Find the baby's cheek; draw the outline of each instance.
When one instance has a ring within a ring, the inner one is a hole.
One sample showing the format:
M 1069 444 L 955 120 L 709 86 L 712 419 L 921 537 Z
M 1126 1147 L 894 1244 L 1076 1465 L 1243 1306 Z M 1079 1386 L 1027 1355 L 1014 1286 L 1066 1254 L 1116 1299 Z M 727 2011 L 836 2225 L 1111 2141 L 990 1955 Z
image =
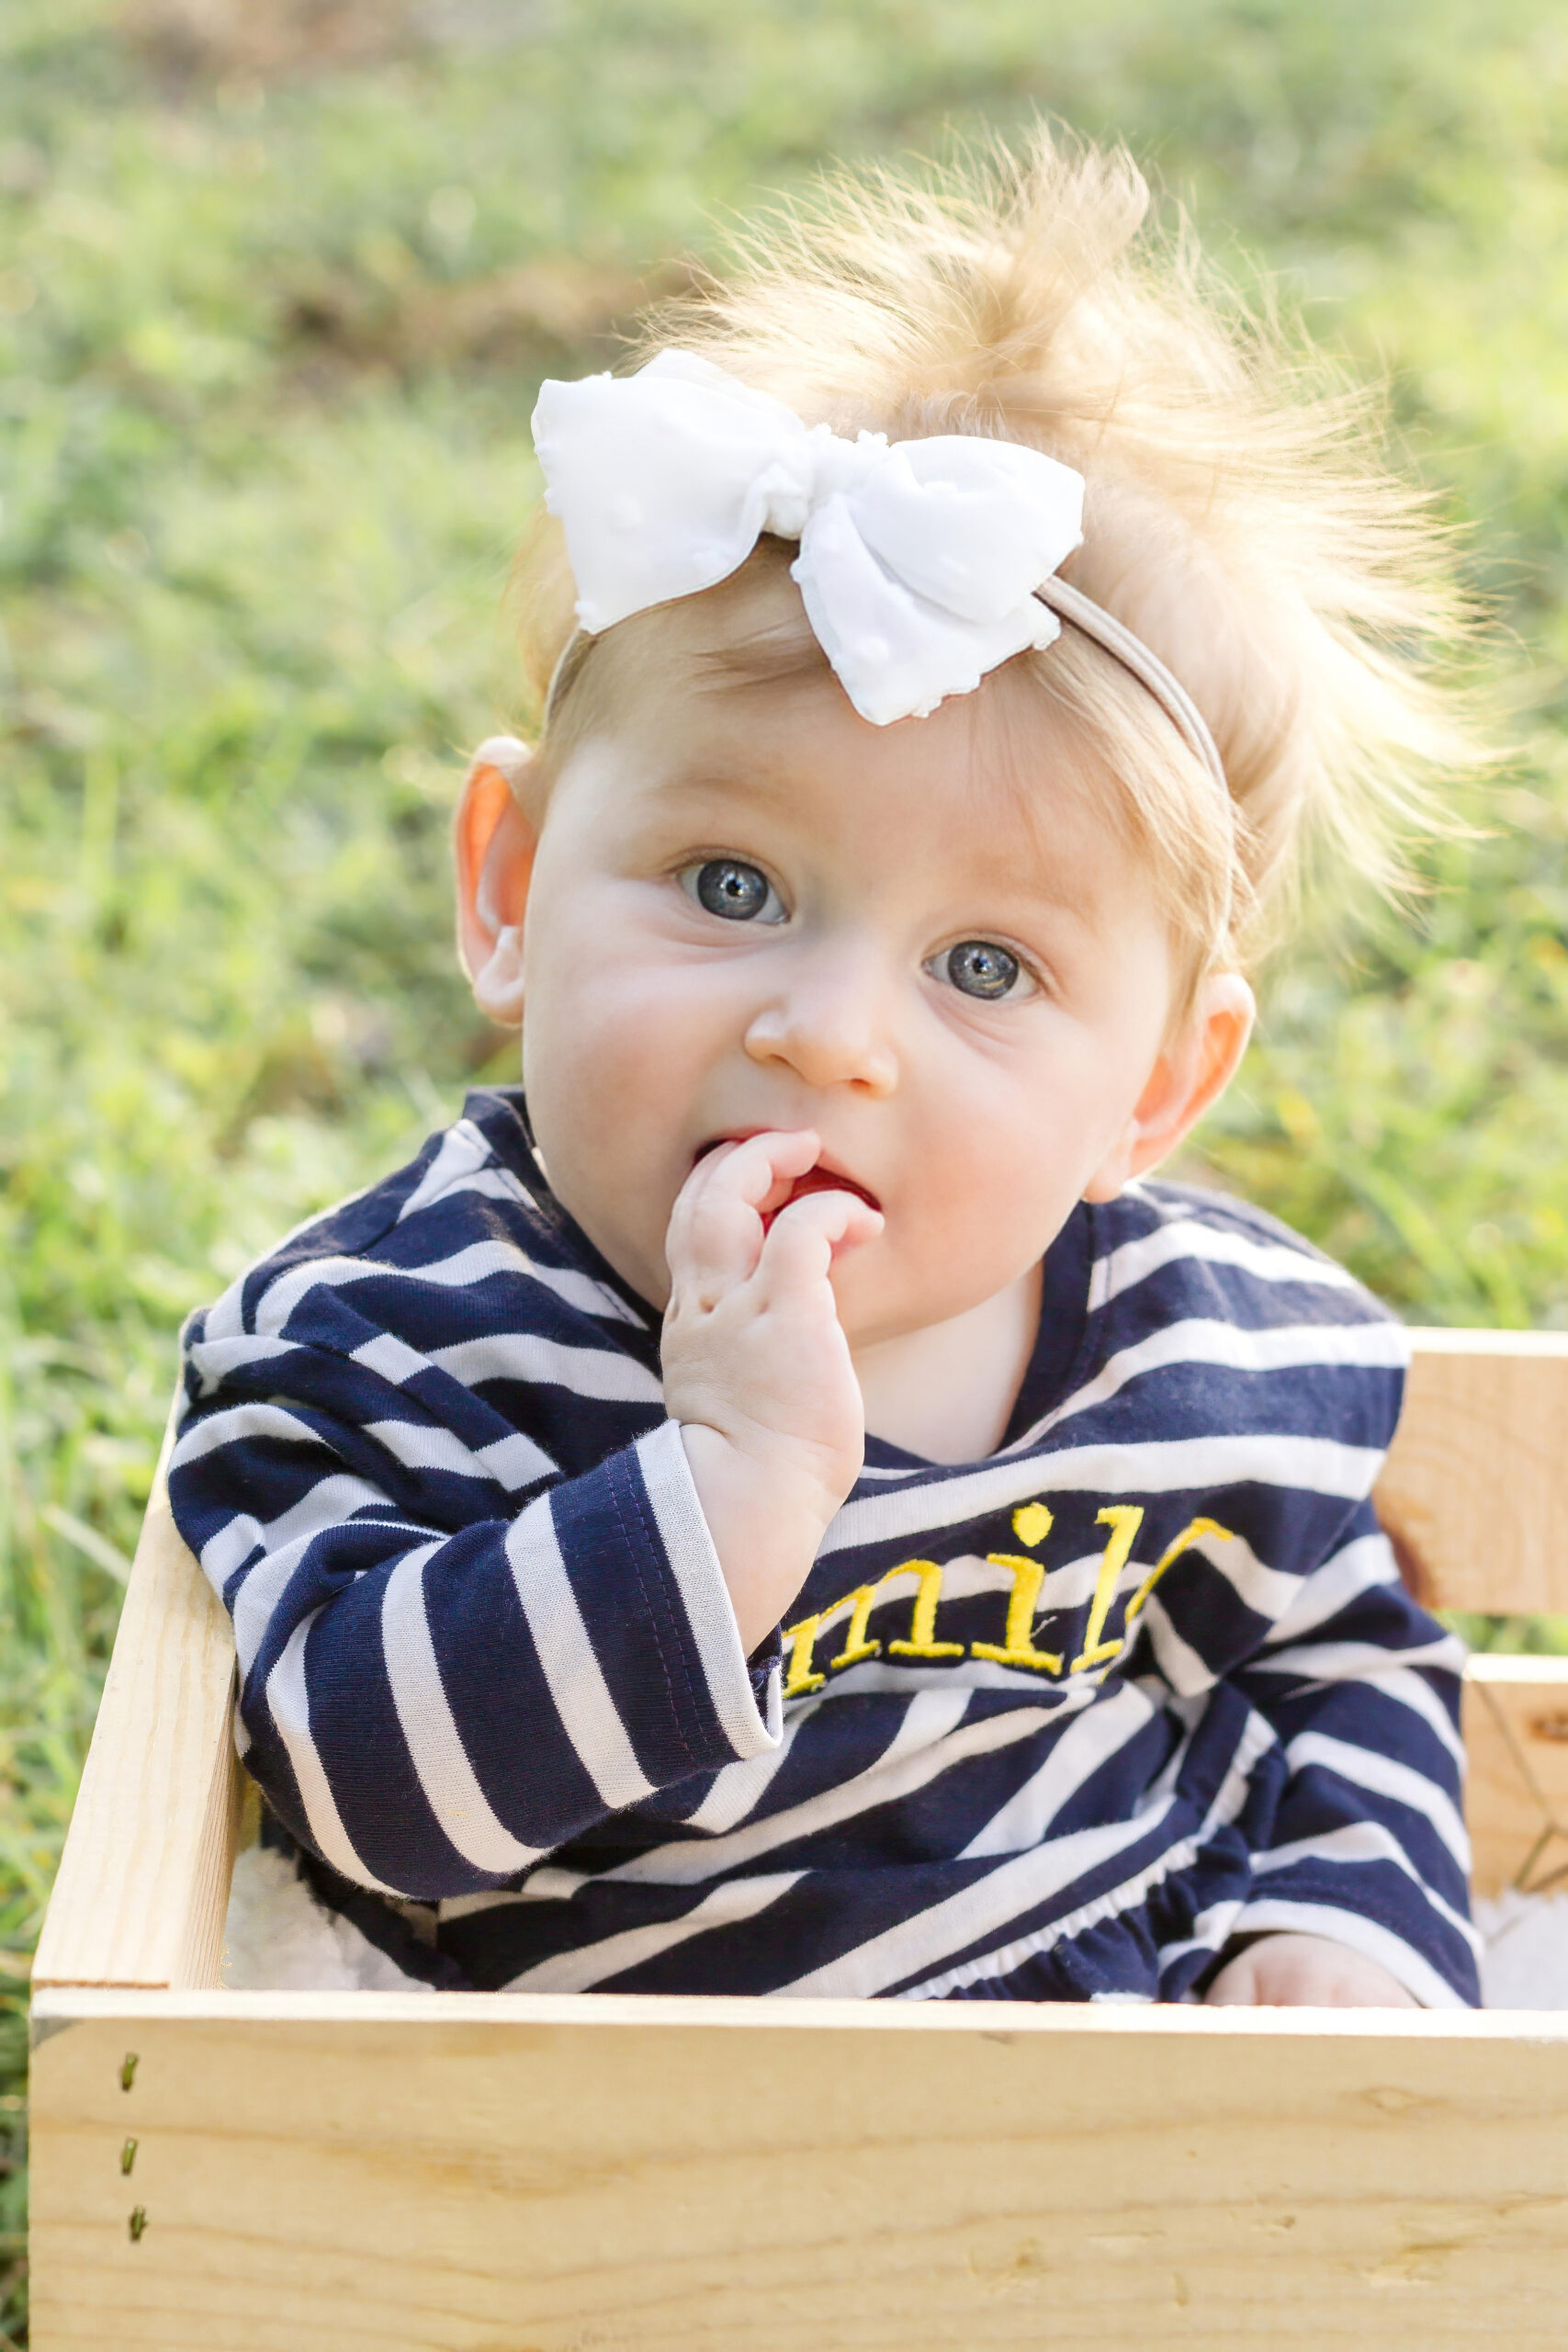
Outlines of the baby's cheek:
M 575 1123 L 610 1132 L 618 1121 L 641 1125 L 653 1116 L 667 1118 L 672 1039 L 653 991 L 628 984 L 618 975 L 579 967 L 574 975 L 553 982 L 529 1008 L 525 1023 L 525 1059 L 529 1089 L 547 1088 L 553 1104 Z
M 923 1169 L 924 1203 L 954 1265 L 998 1269 L 998 1282 L 1010 1279 L 1043 1254 L 1079 1196 L 1076 1163 L 1051 1142 L 1032 1104 L 1010 1116 L 987 1102 L 980 1111 L 957 1106 L 940 1125 Z
M 623 1018 L 601 993 L 585 990 L 579 1001 L 552 1008 L 552 1017 L 525 1023 L 523 1070 L 534 1127 L 553 1186 L 563 1204 L 623 1273 L 644 1288 L 650 1264 L 662 1268 L 662 1238 L 680 1175 L 672 1143 L 680 1089 L 670 1059 L 637 1016 L 636 1002 L 625 1006 Z M 636 1248 L 640 1262 L 636 1271 L 624 1261 L 628 1243 Z

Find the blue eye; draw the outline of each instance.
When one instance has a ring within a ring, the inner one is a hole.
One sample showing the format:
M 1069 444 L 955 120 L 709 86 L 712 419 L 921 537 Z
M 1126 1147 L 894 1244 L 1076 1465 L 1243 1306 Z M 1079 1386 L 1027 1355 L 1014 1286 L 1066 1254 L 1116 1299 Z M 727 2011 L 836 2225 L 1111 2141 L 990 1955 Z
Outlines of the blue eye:
M 1012 993 L 1023 974 L 1018 957 L 996 943 L 970 940 L 952 947 L 936 959 L 936 970 L 959 990 L 972 998 L 992 1001 L 1001 1001 Z
M 779 922 L 784 919 L 784 909 L 768 877 L 756 866 L 735 858 L 714 858 L 681 875 L 682 885 L 706 912 L 727 921 Z

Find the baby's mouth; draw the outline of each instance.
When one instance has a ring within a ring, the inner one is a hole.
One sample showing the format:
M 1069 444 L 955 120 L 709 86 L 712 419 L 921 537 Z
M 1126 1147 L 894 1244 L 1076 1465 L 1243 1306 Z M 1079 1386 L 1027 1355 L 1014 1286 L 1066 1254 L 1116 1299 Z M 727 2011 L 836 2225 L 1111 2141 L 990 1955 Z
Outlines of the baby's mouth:
M 779 1204 L 781 1209 L 811 1193 L 832 1191 L 844 1191 L 858 1197 L 880 1214 L 881 1205 L 875 1195 L 855 1180 L 819 1164 L 793 1181 L 787 1199 Z M 763 1221 L 768 1224 L 779 1212 L 776 1208 Z
M 821 1161 L 793 1181 L 785 1199 L 763 1215 L 764 1227 L 769 1227 L 784 1207 L 813 1193 L 834 1191 L 844 1191 L 857 1197 L 880 1215 L 883 1207 L 876 1195 L 860 1182 L 825 1161 Z M 694 1166 L 725 1143 L 746 1140 L 758 1130 L 749 1130 L 737 1135 L 716 1136 L 702 1146 L 695 1156 Z

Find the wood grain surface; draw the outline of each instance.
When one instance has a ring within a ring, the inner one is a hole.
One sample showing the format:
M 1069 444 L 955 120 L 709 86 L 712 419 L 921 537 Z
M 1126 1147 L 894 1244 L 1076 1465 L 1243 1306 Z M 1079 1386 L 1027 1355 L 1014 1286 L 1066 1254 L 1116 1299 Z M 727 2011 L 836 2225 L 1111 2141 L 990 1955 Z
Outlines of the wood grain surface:
M 996 2346 L 1506 2346 L 1517 2352 L 1561 2346 L 1568 2301 L 1568 2019 L 1427 2016 L 560 1997 L 48 1995 L 37 2057 L 35 2352 L 158 2346 L 162 2352 L 581 2352 L 589 2346 L 653 2352 L 931 2352 Z
M 240 1778 L 231 1727 L 235 1655 L 229 1619 L 174 1528 L 164 1484 L 167 1434 L 130 1576 L 116 1644 L 72 1825 L 35 1958 L 34 1984 L 70 1984 L 179 1986 L 217 1984 L 238 1818 Z
M 1483 1655 L 1469 1661 L 1463 1697 L 1463 1727 L 1468 1766 L 1466 1813 L 1474 1851 L 1473 1883 L 1477 1894 L 1491 1895 L 1510 1885 L 1540 1892 L 1568 1878 L 1568 1657 Z
M 1376 1497 L 1381 1516 L 1417 1574 L 1420 1596 L 1430 1607 L 1491 1613 L 1568 1614 L 1568 1551 L 1562 1535 L 1568 1520 L 1568 1334 L 1420 1329 L 1410 1332 L 1414 1353 L 1404 1410 Z

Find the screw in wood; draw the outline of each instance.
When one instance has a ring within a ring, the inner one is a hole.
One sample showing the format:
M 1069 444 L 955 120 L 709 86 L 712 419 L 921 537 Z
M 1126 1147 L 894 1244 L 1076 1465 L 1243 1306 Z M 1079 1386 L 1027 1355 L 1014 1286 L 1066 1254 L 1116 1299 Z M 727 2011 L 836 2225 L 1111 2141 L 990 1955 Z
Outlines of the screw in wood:
M 132 2136 L 127 2136 L 120 2154 L 120 2169 L 122 2176 L 128 2176 L 131 2173 L 138 2146 L 138 2140 Z
M 132 2211 L 129 2218 L 129 2233 L 132 2244 L 140 2241 L 147 2225 L 147 2218 L 146 2209 L 139 2204 Z
M 128 2052 L 123 2060 L 119 2073 L 119 2082 L 122 2091 L 129 2092 L 131 2088 L 139 2060 L 138 2052 Z

